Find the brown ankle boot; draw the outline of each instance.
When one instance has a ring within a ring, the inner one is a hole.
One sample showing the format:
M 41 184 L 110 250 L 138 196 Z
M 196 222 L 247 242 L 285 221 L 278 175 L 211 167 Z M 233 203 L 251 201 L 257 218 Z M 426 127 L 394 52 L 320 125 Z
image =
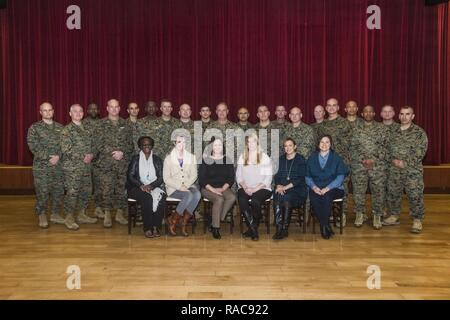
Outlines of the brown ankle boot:
M 191 218 L 191 214 L 189 212 L 185 211 L 184 212 L 182 219 L 182 228 L 181 232 L 183 236 L 187 237 L 188 235 L 186 228 L 187 224 Z
M 167 220 L 169 225 L 168 228 L 170 235 L 174 236 L 178 235 L 176 233 L 176 226 L 180 216 L 176 213 L 174 213 L 170 215 Z

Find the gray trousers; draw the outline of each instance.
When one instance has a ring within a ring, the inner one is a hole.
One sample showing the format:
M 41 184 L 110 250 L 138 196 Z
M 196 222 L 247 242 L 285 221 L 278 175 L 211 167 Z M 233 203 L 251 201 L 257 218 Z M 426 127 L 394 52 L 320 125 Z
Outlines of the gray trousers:
M 234 193 L 228 188 L 221 196 L 208 190 L 204 188 L 201 190 L 203 197 L 207 199 L 212 202 L 212 226 L 215 228 L 220 228 L 220 221 L 225 219 L 226 215 L 231 209 L 236 201 L 236 197 Z
M 178 204 L 176 208 L 176 212 L 181 215 L 183 215 L 184 211 L 188 211 L 189 214 L 193 214 L 193 213 L 197 206 L 201 198 L 201 194 L 197 187 L 195 186 L 191 186 L 188 190 L 190 191 L 183 191 L 177 190 L 171 194 L 170 193 L 169 197 L 181 200 L 179 204 Z

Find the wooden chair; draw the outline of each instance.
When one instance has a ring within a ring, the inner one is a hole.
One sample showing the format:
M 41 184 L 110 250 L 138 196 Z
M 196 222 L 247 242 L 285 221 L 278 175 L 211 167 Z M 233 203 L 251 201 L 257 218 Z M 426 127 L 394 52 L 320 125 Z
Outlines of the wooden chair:
M 130 236 L 131 232 L 131 228 L 136 226 L 136 221 L 138 217 L 138 204 L 137 200 L 130 198 L 127 199 L 128 205 L 128 233 Z
M 166 204 L 164 210 L 165 230 L 165 235 L 169 234 L 168 225 L 168 219 L 169 215 L 174 213 L 177 214 L 176 212 L 176 208 L 179 203 L 182 200 L 174 198 L 168 197 L 166 199 Z M 193 213 L 191 218 L 188 223 L 189 226 L 189 223 L 192 227 L 192 234 L 195 234 L 195 228 L 197 224 L 196 218 L 195 217 L 195 213 Z
M 339 198 L 334 200 L 333 199 L 332 207 L 332 211 L 330 217 L 330 218 L 333 217 L 333 224 L 335 228 L 337 226 L 336 222 L 339 217 L 340 221 L 344 220 L 343 219 L 343 204 L 344 200 L 343 198 Z M 310 213 L 312 220 L 313 228 L 313 232 L 311 233 L 315 234 L 315 227 L 316 219 L 317 219 L 314 213 L 312 205 L 310 205 Z M 343 225 L 344 224 L 340 223 L 340 234 L 343 234 Z
M 204 212 L 203 219 L 203 229 L 204 233 L 206 233 L 207 227 L 211 224 L 212 220 L 212 202 L 205 198 L 203 198 Z M 230 218 L 230 234 L 233 234 L 234 226 L 234 222 L 233 211 L 232 209 L 227 213 L 226 218 Z
M 297 220 L 299 224 L 302 228 L 303 233 L 306 233 L 307 223 L 307 214 L 306 209 L 305 211 L 306 205 L 304 204 L 301 205 L 293 208 L 292 211 L 292 216 L 297 215 Z

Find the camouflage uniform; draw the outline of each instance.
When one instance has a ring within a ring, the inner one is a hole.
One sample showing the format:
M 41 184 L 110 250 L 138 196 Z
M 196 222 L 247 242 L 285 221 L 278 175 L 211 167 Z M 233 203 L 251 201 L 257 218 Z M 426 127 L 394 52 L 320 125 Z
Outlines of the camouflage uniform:
M 274 156 L 278 157 L 283 153 L 282 148 L 282 144 L 284 137 L 284 126 L 276 125 L 276 126 L 272 124 L 272 121 L 270 124 L 265 127 L 262 127 L 260 123 L 257 123 L 254 127 L 259 138 L 259 142 L 262 150 L 270 157 L 272 156 L 272 146 L 271 148 L 272 140 L 272 130 L 278 130 L 278 140 L 279 138 L 278 147 L 278 155 L 274 154 Z M 266 129 L 267 135 L 267 145 L 264 140 L 263 138 L 265 136 L 260 134 L 264 131 L 260 129 Z
M 327 119 L 322 122 L 318 129 L 319 133 L 319 137 L 325 134 L 332 136 L 335 151 L 340 155 L 345 163 L 350 167 L 350 160 L 348 147 L 352 131 L 350 122 L 343 117 L 339 116 L 335 119 L 331 120 Z M 351 175 L 351 171 L 345 179 L 343 184 L 345 193 L 344 198 L 343 206 L 344 214 L 348 214 L 348 205 L 349 183 Z
M 190 153 L 194 153 L 194 121 L 190 120 L 186 122 L 182 122 L 180 119 L 179 123 L 180 123 L 179 127 L 188 131 L 190 136 L 190 139 L 186 140 L 186 150 L 190 152 Z
M 63 171 L 60 160 L 56 166 L 52 166 L 49 161 L 51 155 L 57 155 L 61 157 L 60 139 L 63 126 L 55 121 L 50 125 L 42 121 L 34 123 L 29 129 L 27 136 L 27 142 L 30 149 L 33 154 L 33 173 L 36 196 L 36 207 L 35 209 L 37 214 L 44 214 L 47 208 L 49 197 L 52 196 L 52 214 L 59 214 L 61 210 L 61 201 L 64 195 Z
M 273 120 L 275 121 L 271 121 L 272 128 L 284 130 L 286 128 L 292 123 L 288 122 L 290 121 L 284 120 L 281 122 L 277 120 Z
M 352 174 L 353 198 L 355 206 L 355 210 L 356 214 L 365 214 L 365 202 L 367 187 L 369 183 L 371 193 L 372 207 L 374 214 L 381 216 L 383 212 L 383 207 L 385 175 L 385 170 L 387 135 L 387 130 L 381 123 L 377 122 L 365 123 L 363 120 L 363 123 L 355 127 L 350 143 L 351 168 Z M 372 170 L 367 169 L 363 166 L 362 161 L 367 159 L 375 162 Z
M 127 127 L 128 126 L 132 133 L 132 137 L 134 148 L 134 154 L 138 154 L 140 150 L 138 145 L 137 142 L 139 138 L 139 122 L 141 121 L 140 119 L 135 122 L 132 121 L 130 117 L 129 117 L 125 120 L 126 122 Z
M 360 117 L 358 117 L 353 121 L 349 121 L 351 120 L 346 119 L 349 123 L 352 130 L 354 130 L 358 127 L 364 124 L 364 120 Z
M 165 120 L 161 117 L 153 121 L 141 122 L 139 128 L 140 136 L 150 136 L 154 141 L 155 145 L 153 150 L 161 159 L 165 159 L 166 155 L 170 153 L 174 146 L 173 142 L 171 140 L 172 132 L 181 126 L 179 120 L 173 117 L 169 120 Z
M 316 141 L 317 140 L 316 135 L 312 127 L 302 122 L 301 122 L 298 127 L 294 127 L 293 124 L 290 124 L 286 127 L 284 136 L 287 138 L 292 138 L 296 142 L 297 146 L 297 152 L 301 155 L 307 160 L 312 153 L 315 149 Z
M 228 120 L 225 124 L 221 124 L 217 121 L 213 121 L 208 127 L 204 135 L 204 137 L 206 133 L 207 142 L 209 141 L 208 136 L 212 133 L 211 129 L 216 129 L 220 131 L 222 135 L 222 140 L 223 138 L 225 148 L 230 144 L 232 143 L 234 147 L 233 153 L 234 151 L 233 160 L 235 165 L 237 164 L 238 154 L 240 152 L 240 148 L 238 148 L 238 143 L 240 143 L 242 147 L 243 136 L 242 140 L 238 137 L 234 136 L 229 138 L 233 140 L 227 140 L 227 130 L 233 130 L 234 134 L 236 132 L 234 130 L 239 129 L 239 126 L 235 123 Z M 228 153 L 230 151 L 224 150 Z
M 388 210 L 389 207 L 388 202 L 388 191 L 389 173 L 389 169 L 391 165 L 390 160 L 388 156 L 386 156 L 385 163 L 385 174 L 384 189 L 385 191 L 383 205 L 383 209 Z M 386 127 L 387 131 L 387 143 L 386 147 L 388 148 L 390 143 L 391 140 L 392 142 L 392 137 L 393 133 L 397 130 L 400 130 L 400 124 L 396 122 L 391 123 L 390 125 L 382 124 Z
M 92 145 L 92 136 L 90 132 L 81 125 L 77 125 L 72 122 L 62 129 L 61 139 L 62 161 L 62 165 L 64 173 L 64 182 L 66 193 L 64 204 L 65 212 L 74 214 L 78 203 L 79 210 L 84 210 L 87 208 L 92 189 L 91 164 L 87 164 L 83 161 L 86 154 L 93 154 Z
M 103 203 L 102 207 L 109 210 L 115 208 L 124 210 L 127 206 L 127 201 L 125 189 L 127 167 L 133 153 L 133 145 L 131 128 L 127 125 L 125 120 L 121 118 L 117 121 L 113 121 L 106 117 L 99 121 L 99 123 L 96 129 L 94 140 L 95 149 L 98 154 L 98 163 L 100 175 L 100 183 Z M 113 151 L 123 151 L 123 158 L 119 161 L 113 159 L 112 154 Z
M 98 166 L 98 156 L 94 154 L 94 158 L 92 161 L 91 169 L 92 171 L 91 175 L 92 177 L 93 195 L 95 207 L 101 207 L 102 203 L 100 187 L 100 182 L 99 175 L 100 177 Z M 90 132 L 91 136 L 94 136 L 95 132 L 95 129 L 99 122 L 100 122 L 101 118 L 94 119 L 90 117 L 82 119 L 82 124 L 84 128 Z
M 424 188 L 422 159 L 423 159 L 428 148 L 428 140 L 426 132 L 420 127 L 412 123 L 409 128 L 405 130 L 398 129 L 393 132 L 391 138 L 389 145 L 389 157 L 390 163 L 389 172 L 388 195 L 388 203 L 390 211 L 393 215 L 399 215 L 401 211 L 401 202 L 404 189 L 408 198 L 412 218 L 422 220 L 424 216 L 424 209 L 423 192 Z M 393 159 L 403 160 L 405 163 L 405 168 L 401 169 L 396 167 L 391 163 Z
M 318 141 L 317 141 L 319 137 L 320 125 L 321 127 L 322 122 L 320 123 L 315 122 L 311 124 L 310 125 L 313 129 L 315 133 L 316 139 L 316 146 L 318 143 Z
M 245 132 L 246 131 L 249 129 L 253 129 L 254 127 L 254 125 L 249 122 L 248 122 L 244 125 L 243 125 L 238 122 L 237 125 L 240 128 Z

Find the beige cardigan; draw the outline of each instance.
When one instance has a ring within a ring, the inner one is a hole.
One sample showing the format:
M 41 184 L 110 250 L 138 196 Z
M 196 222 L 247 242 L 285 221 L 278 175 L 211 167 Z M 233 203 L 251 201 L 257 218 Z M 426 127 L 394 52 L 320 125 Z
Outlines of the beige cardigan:
M 196 161 L 195 156 L 187 151 L 184 151 L 183 162 L 183 167 L 180 167 L 178 159 L 178 154 L 176 149 L 174 148 L 169 155 L 168 154 L 164 161 L 163 172 L 163 177 L 165 184 L 168 197 L 175 191 L 180 189 L 183 183 L 186 188 L 191 187 L 196 181 L 198 176 L 197 169 L 197 165 Z

